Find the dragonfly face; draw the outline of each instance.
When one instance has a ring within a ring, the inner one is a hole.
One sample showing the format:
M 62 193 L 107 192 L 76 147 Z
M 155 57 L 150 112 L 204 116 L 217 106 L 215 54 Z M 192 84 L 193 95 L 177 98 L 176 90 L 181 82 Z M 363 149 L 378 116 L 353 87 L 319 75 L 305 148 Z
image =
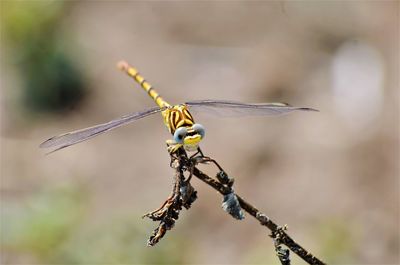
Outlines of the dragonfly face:
M 196 124 L 186 105 L 184 103 L 179 105 L 172 106 L 161 112 L 164 118 L 164 122 L 170 132 L 173 136 L 174 145 L 182 146 L 188 151 L 196 151 L 198 147 L 199 143 L 205 136 L 205 131 L 204 127 L 200 124 Z
M 174 139 L 175 143 L 183 145 L 184 149 L 187 151 L 196 151 L 198 148 L 199 142 L 203 139 L 205 135 L 205 131 L 204 127 L 200 124 L 195 124 L 192 126 L 187 126 L 189 127 L 182 126 L 175 130 L 174 135 Z

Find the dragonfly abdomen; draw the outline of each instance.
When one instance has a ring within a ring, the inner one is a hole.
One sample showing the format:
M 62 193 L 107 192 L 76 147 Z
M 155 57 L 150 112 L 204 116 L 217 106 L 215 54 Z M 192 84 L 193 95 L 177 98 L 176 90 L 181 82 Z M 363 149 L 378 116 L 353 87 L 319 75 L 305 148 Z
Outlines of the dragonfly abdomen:
M 154 89 L 151 84 L 146 81 L 144 77 L 140 75 L 138 71 L 127 63 L 123 61 L 118 63 L 118 68 L 125 72 L 137 82 L 148 94 L 155 102 L 160 108 L 167 108 L 161 112 L 164 119 L 164 123 L 167 127 L 169 131 L 173 134 L 177 128 L 184 126 L 192 126 L 194 123 L 193 117 L 188 110 L 186 105 L 183 104 L 179 105 L 172 106 L 161 97 Z
M 123 71 L 125 72 L 135 80 L 148 94 L 155 102 L 160 108 L 166 107 L 170 107 L 170 104 L 165 101 L 154 89 L 150 83 L 146 81 L 144 77 L 140 75 L 140 74 L 134 67 L 130 66 L 127 62 L 123 61 L 122 61 L 118 63 L 118 68 Z

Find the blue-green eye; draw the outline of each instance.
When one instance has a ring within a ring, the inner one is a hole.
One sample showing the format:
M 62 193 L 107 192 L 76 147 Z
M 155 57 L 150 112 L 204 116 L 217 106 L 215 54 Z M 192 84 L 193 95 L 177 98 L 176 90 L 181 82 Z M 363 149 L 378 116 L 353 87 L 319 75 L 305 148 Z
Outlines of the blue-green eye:
M 200 135 L 202 139 L 205 137 L 205 128 L 200 124 L 194 124 L 192 127 L 194 131 Z
M 183 141 L 187 133 L 187 128 L 185 127 L 181 127 L 177 129 L 176 130 L 174 133 L 174 138 L 175 142 L 179 143 L 183 143 Z

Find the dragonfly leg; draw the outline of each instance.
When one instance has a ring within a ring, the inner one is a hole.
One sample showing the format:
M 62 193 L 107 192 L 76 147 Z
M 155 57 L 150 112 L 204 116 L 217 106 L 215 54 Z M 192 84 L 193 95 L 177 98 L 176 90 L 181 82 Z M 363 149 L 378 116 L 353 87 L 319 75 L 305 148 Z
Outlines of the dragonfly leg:
M 189 184 L 190 181 L 193 175 L 194 167 L 195 166 L 191 166 L 189 169 L 189 174 L 188 178 L 184 181 L 185 184 Z
M 176 153 L 170 153 L 170 159 L 171 157 L 170 163 L 170 167 L 172 168 L 176 168 L 175 164 L 174 164 L 179 158 Z
M 197 149 L 199 154 L 200 154 L 201 157 L 204 157 L 204 155 L 201 149 L 200 148 L 199 146 L 198 149 Z
M 198 151 L 201 155 L 202 156 L 204 157 L 204 155 L 201 149 L 199 148 L 201 147 L 198 147 Z
M 222 167 L 213 159 L 209 157 L 202 155 L 202 153 L 201 152 L 201 156 L 195 156 L 197 157 L 192 156 L 190 159 L 196 164 L 206 164 L 213 163 L 220 171 L 224 171 Z
M 191 159 L 194 165 L 199 164 L 199 163 L 204 164 L 213 163 L 219 170 L 219 171 L 216 176 L 216 177 L 220 183 L 227 185 L 229 186 L 227 187 L 232 187 L 234 183 L 234 179 L 230 177 L 229 176 L 219 164 L 213 159 L 209 157 L 205 156 L 197 156 L 193 157 L 193 156 L 189 159 Z
M 175 153 L 179 148 L 183 146 L 182 144 L 179 144 L 174 141 L 175 140 L 168 139 L 167 141 L 166 139 L 167 149 L 170 154 L 171 154 Z
M 195 153 L 192 155 L 191 155 L 189 159 L 192 159 L 196 157 L 196 156 L 200 157 L 204 157 L 204 155 L 201 150 L 200 147 L 198 147 L 196 153 Z
M 179 159 L 178 154 L 175 152 L 180 148 L 177 148 L 177 144 L 173 140 L 169 139 L 167 141 L 166 139 L 167 150 L 170 155 L 171 160 L 170 163 L 170 167 L 173 167 L 174 161 L 177 161 L 175 160 Z

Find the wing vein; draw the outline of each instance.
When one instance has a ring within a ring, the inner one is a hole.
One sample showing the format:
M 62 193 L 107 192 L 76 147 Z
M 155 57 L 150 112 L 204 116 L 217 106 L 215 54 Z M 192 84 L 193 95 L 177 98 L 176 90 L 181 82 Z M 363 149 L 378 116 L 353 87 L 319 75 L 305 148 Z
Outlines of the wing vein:
M 191 110 L 199 112 L 206 112 L 211 113 L 218 116 L 248 116 L 277 115 L 289 113 L 293 111 L 319 111 L 311 108 L 298 107 L 294 107 L 286 103 L 243 103 L 234 101 L 224 100 L 196 100 L 194 101 L 190 101 L 185 103 Z
M 51 153 L 75 144 L 85 141 L 94 137 L 101 134 L 111 130 L 128 124 L 134 121 L 156 113 L 160 112 L 166 108 L 154 107 L 141 112 L 137 112 L 129 114 L 105 123 L 79 130 L 70 132 L 56 136 L 52 137 L 40 144 L 40 148 L 50 148 L 54 147 L 56 148 L 49 153 Z

